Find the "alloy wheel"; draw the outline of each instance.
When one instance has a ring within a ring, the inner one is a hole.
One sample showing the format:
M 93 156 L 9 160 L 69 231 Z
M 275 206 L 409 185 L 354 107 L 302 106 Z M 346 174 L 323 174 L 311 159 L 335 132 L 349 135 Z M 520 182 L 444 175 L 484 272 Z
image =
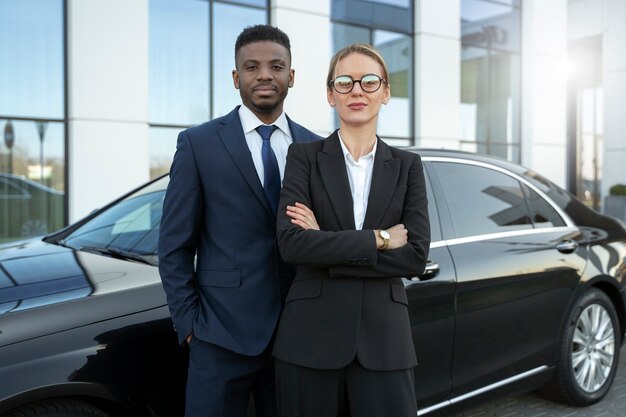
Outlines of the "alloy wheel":
M 589 393 L 594 392 L 601 388 L 610 375 L 615 355 L 615 339 L 614 328 L 607 310 L 600 304 L 591 304 L 585 308 L 578 318 L 573 336 L 571 361 L 576 381 L 580 388 Z

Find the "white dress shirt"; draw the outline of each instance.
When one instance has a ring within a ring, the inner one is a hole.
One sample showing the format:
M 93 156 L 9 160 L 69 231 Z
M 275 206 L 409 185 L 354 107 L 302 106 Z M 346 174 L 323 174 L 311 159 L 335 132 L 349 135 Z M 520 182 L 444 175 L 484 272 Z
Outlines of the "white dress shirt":
M 239 115 L 247 144 L 252 156 L 254 165 L 262 185 L 264 185 L 264 167 L 262 157 L 262 144 L 263 140 L 255 129 L 259 126 L 264 124 L 253 112 L 244 105 L 241 105 L 239 109 Z M 292 141 L 291 134 L 285 112 L 283 112 L 272 124 L 278 127 L 273 133 L 270 139 L 270 145 L 276 156 L 280 174 L 281 182 L 284 177 L 284 173 L 288 148 Z
M 374 157 L 378 146 L 376 141 L 371 152 L 355 161 L 345 145 L 340 135 L 339 135 L 341 147 L 343 152 L 352 196 L 355 225 L 357 230 L 361 230 L 363 227 L 364 218 L 367 210 L 369 195 L 371 187 L 372 176 L 374 163 Z

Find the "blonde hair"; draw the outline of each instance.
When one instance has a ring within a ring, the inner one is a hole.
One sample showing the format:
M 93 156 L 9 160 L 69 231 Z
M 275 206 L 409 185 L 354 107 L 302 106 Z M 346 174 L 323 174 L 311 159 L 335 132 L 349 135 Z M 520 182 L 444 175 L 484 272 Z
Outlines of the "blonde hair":
M 330 89 L 330 84 L 334 77 L 334 73 L 340 60 L 351 54 L 356 53 L 370 57 L 380 64 L 383 70 L 383 77 L 389 86 L 388 72 L 387 67 L 383 58 L 379 51 L 369 44 L 361 43 L 355 43 L 347 46 L 338 51 L 332 58 L 330 63 L 327 77 L 326 86 Z

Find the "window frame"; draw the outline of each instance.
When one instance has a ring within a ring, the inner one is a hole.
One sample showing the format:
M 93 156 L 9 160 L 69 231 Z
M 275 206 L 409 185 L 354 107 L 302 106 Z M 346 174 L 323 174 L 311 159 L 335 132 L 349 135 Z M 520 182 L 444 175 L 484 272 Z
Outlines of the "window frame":
M 17 116 L 9 114 L 0 114 L 0 119 L 7 122 L 19 121 L 26 122 L 61 123 L 64 130 L 63 135 L 64 145 L 63 143 L 64 161 L 64 182 L 63 210 L 61 222 L 66 227 L 69 223 L 69 195 L 71 191 L 69 176 L 69 86 L 69 75 L 68 68 L 69 64 L 68 43 L 68 0 L 61 0 L 62 29 L 61 32 L 63 49 L 62 54 L 63 69 L 62 73 L 63 91 L 63 116 L 60 118 Z

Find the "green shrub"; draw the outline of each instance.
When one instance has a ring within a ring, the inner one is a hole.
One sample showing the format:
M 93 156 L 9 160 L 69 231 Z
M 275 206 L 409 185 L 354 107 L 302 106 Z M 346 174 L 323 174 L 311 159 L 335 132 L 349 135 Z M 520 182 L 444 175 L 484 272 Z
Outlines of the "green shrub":
M 626 196 L 626 184 L 614 184 L 610 189 L 610 195 L 617 195 Z

